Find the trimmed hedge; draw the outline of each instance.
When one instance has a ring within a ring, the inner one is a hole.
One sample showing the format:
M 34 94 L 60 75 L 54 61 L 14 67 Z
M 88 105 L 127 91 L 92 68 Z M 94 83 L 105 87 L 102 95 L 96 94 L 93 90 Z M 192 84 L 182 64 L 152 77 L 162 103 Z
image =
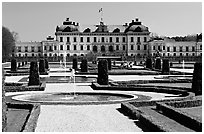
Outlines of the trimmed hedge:
M 8 112 L 7 108 L 5 96 L 5 90 L 4 81 L 5 79 L 4 74 L 4 70 L 2 67 L 2 132 L 6 132 L 7 128 L 6 129 L 7 123 L 7 110 Z
M 161 68 L 161 59 L 160 58 L 156 58 L 155 66 L 155 70 L 156 69 L 160 70 Z
M 162 74 L 169 74 L 170 70 L 169 64 L 169 60 L 167 59 L 163 59 L 162 70 Z
M 73 64 L 72 68 L 76 70 L 77 70 L 78 66 L 77 58 L 73 58 Z
M 107 60 L 99 60 L 98 67 L 98 74 L 97 83 L 101 85 L 108 85 L 108 65 Z
M 146 61 L 146 68 L 151 69 L 152 69 L 152 59 L 151 58 L 147 58 Z
M 202 95 L 202 63 L 195 63 L 194 66 L 193 78 L 192 83 L 192 91 L 193 93 L 194 91 L 195 95 Z
M 30 67 L 30 72 L 28 86 L 36 85 L 40 85 L 40 81 L 38 69 L 38 65 L 36 61 L 32 61 Z
M 80 68 L 81 66 L 81 72 L 88 72 L 88 70 L 87 59 L 83 59 L 81 62 Z
M 177 108 L 172 107 L 167 105 L 165 105 L 169 103 L 163 104 L 165 103 L 157 103 L 157 106 L 156 106 L 158 110 L 162 111 L 162 115 L 163 114 L 180 123 L 181 124 L 185 125 L 187 127 L 196 131 L 201 132 L 202 130 L 202 120 L 197 118 L 197 117 L 190 115 Z
M 39 64 L 39 73 L 41 74 L 45 73 L 45 60 L 44 59 L 40 59 Z
M 16 59 L 12 59 L 11 62 L 11 71 L 15 72 L 16 70 L 17 72 L 17 63 Z

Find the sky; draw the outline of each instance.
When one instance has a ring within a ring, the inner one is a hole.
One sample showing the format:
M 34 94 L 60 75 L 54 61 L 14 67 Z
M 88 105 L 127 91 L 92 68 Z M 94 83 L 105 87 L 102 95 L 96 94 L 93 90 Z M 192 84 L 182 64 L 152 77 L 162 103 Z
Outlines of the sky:
M 71 21 L 79 22 L 80 25 L 94 25 L 99 24 L 101 14 L 98 12 L 101 7 L 103 11 L 103 19 L 105 24 L 110 25 L 122 25 L 126 23 L 129 23 L 136 18 L 139 18 L 143 25 L 149 27 L 150 32 L 156 33 L 160 35 L 167 36 L 183 36 L 191 34 L 202 33 L 202 2 L 143 2 L 92 2 L 50 2 L 2 2 L 2 25 L 10 29 L 10 31 L 14 31 L 18 33 L 19 39 L 21 41 L 40 41 L 45 40 L 48 35 L 55 36 L 56 25 L 61 25 L 66 18 L 70 18 Z

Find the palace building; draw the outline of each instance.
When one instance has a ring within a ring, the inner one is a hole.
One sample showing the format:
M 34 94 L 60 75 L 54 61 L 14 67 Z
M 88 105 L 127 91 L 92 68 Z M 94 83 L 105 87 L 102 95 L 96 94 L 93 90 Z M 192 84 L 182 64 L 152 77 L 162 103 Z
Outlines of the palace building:
M 160 40 L 150 40 L 150 32 L 148 27 L 143 25 L 141 21 L 137 18 L 129 23 L 125 23 L 124 25 L 107 25 L 102 21 L 97 25 L 81 25 L 78 23 L 71 21 L 68 17 L 62 24 L 56 27 L 55 38 L 48 35 L 47 39 L 40 42 L 16 42 L 15 50 L 14 51 L 13 56 L 20 57 L 38 57 L 42 56 L 49 57 L 61 57 L 66 55 L 67 57 L 74 56 L 85 56 L 91 54 L 98 56 L 121 56 L 142 57 L 144 58 L 149 55 L 154 56 L 160 51 L 161 56 L 167 57 L 186 56 L 202 56 L 202 40 L 195 42 L 190 41 L 188 42 L 180 42 L 172 41 L 164 39 Z

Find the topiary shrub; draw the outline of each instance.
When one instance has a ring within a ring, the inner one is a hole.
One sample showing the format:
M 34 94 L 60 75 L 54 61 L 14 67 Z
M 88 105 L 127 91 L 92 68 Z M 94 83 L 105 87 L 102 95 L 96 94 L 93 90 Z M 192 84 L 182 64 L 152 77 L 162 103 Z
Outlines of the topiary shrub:
M 30 65 L 30 70 L 29 79 L 28 86 L 36 85 L 40 85 L 40 81 L 38 69 L 38 65 L 36 61 L 32 61 Z
M 77 68 L 78 65 L 77 58 L 73 58 L 73 64 L 72 68 L 76 70 L 78 67 Z
M 15 71 L 13 72 L 17 71 L 17 63 L 16 59 L 12 59 L 11 62 L 11 71 Z
M 155 66 L 155 70 L 156 69 L 160 70 L 161 68 L 161 59 L 160 58 L 156 58 Z
M 196 95 L 202 95 L 202 63 L 195 63 L 194 66 L 193 78 L 192 83 L 192 90 L 191 88 L 192 92 L 194 92 L 195 94 Z
M 169 74 L 170 69 L 169 64 L 169 60 L 167 59 L 163 59 L 162 70 L 162 74 Z
M 88 70 L 87 59 L 83 59 L 81 62 L 80 68 L 81 66 L 81 72 L 88 72 Z
M 44 59 L 40 59 L 39 64 L 39 73 L 41 74 L 45 73 L 45 60 Z
M 108 61 L 108 70 L 111 70 L 112 68 L 111 59 L 106 60 Z
M 7 127 L 7 111 L 8 111 L 5 98 L 5 90 L 4 81 L 5 79 L 4 74 L 4 70 L 2 67 L 2 132 L 6 132 L 6 127 L 7 129 L 6 125 Z
M 152 59 L 151 58 L 147 58 L 146 61 L 146 68 L 151 69 L 152 69 Z
M 107 60 L 100 60 L 98 64 L 98 74 L 97 83 L 101 85 L 108 85 L 108 65 Z
M 44 59 L 45 63 L 45 69 L 49 69 L 49 63 L 47 59 Z

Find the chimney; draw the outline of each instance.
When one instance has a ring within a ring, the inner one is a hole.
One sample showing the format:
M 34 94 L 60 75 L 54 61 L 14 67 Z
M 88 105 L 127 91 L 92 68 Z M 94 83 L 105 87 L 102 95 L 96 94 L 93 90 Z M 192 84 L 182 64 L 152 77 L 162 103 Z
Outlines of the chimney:
M 69 18 L 66 18 L 66 21 L 69 21 Z

